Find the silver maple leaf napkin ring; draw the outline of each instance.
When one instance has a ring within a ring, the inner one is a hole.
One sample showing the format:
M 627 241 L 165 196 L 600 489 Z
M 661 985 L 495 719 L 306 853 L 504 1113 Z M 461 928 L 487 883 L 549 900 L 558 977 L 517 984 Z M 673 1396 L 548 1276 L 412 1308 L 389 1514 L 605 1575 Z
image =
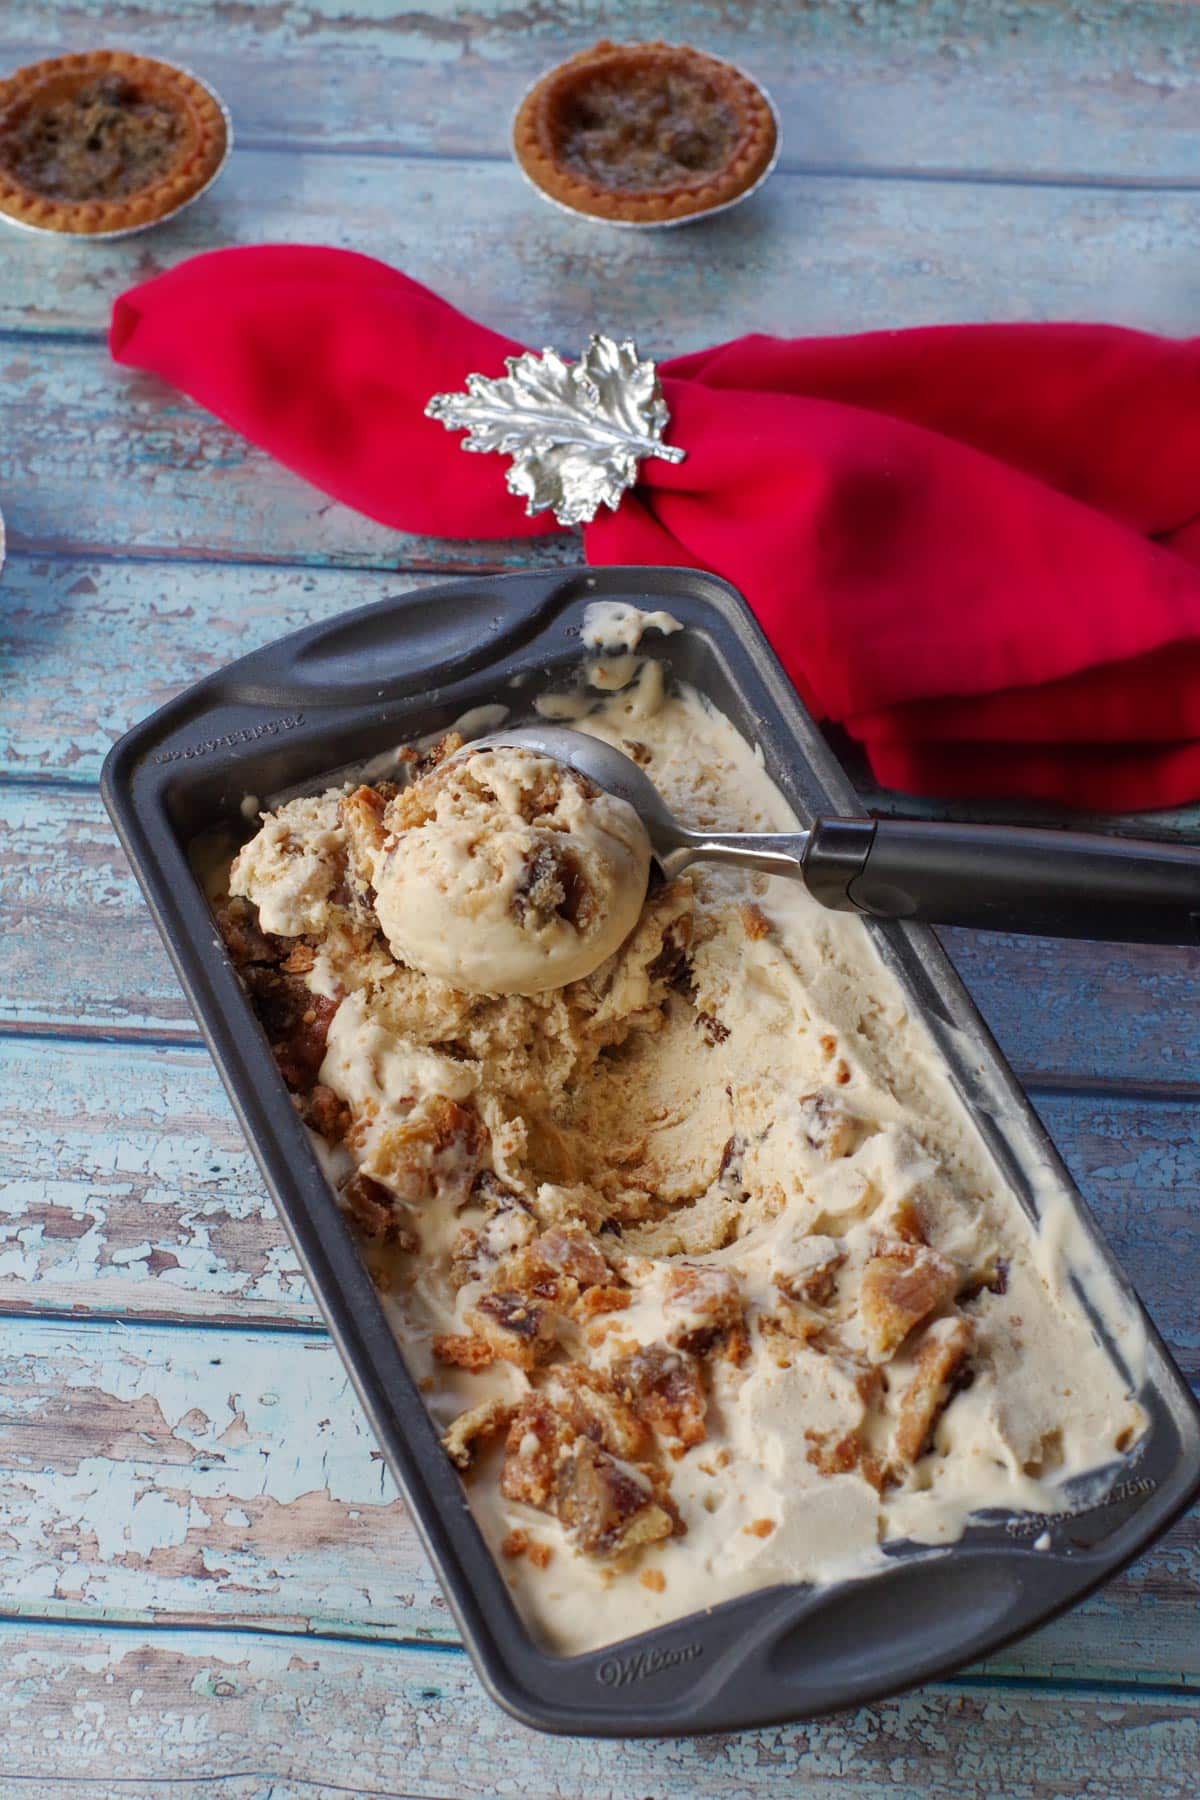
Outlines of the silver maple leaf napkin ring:
M 579 360 L 569 364 L 553 348 L 506 358 L 507 376 L 494 378 L 470 373 L 465 391 L 433 395 L 425 409 L 426 415 L 467 434 L 461 447 L 470 452 L 501 452 L 513 458 L 505 477 L 509 491 L 525 500 L 529 517 L 551 509 L 561 526 L 591 522 L 602 504 L 615 509 L 626 491 L 636 483 L 641 461 L 652 456 L 679 464 L 687 452 L 661 440 L 670 418 L 654 361 L 639 358 L 635 344 L 594 333 Z

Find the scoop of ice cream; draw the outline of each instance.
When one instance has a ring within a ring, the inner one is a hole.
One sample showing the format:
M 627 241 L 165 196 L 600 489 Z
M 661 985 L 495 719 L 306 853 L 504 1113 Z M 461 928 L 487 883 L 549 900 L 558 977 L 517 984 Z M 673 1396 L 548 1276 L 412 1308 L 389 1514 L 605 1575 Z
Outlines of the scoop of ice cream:
M 618 949 L 638 921 L 647 886 L 652 849 L 644 825 L 633 807 L 550 758 L 525 750 L 501 747 L 474 752 L 438 766 L 397 797 L 387 814 L 388 837 L 374 867 L 375 911 L 394 955 L 410 966 L 469 991 L 496 994 L 542 992 L 584 977 Z

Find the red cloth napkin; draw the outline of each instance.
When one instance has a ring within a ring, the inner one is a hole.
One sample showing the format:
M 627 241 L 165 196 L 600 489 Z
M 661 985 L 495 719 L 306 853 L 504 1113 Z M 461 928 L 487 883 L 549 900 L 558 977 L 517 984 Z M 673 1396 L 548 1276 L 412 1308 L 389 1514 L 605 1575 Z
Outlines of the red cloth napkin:
M 673 442 L 688 451 L 681 465 L 647 459 L 637 488 L 584 530 L 592 563 L 661 563 L 711 568 L 743 590 L 810 707 L 863 742 L 878 780 L 914 793 L 1036 797 L 1099 810 L 1168 806 L 1200 797 L 1200 341 L 1172 341 L 1109 326 L 1040 324 L 933 328 L 829 339 L 749 337 L 660 364 Z M 470 320 L 398 271 L 365 256 L 322 248 L 279 246 L 203 254 L 119 297 L 110 344 L 115 359 L 162 375 L 328 493 L 393 528 L 461 538 L 528 535 L 558 530 L 550 514 L 531 521 L 505 487 L 506 457 L 462 454 L 461 437 L 423 415 L 433 392 L 462 389 L 468 372 L 498 375 L 521 346 Z

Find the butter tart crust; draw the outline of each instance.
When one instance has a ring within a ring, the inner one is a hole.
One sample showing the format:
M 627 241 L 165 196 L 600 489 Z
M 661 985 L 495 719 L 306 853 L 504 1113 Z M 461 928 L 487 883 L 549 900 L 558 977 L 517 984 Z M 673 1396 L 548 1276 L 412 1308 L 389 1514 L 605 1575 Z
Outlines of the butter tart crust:
M 546 73 L 525 96 L 514 121 L 514 152 L 525 173 L 547 196 L 589 216 L 627 223 L 665 223 L 703 214 L 739 198 L 767 172 L 776 151 L 776 118 L 763 89 L 731 64 L 690 47 L 657 42 L 622 44 L 602 41 Z
M 169 63 L 116 50 L 100 50 L 52 58 L 21 68 L 0 83 L 0 212 L 23 224 L 65 234 L 106 235 L 163 220 L 207 186 L 219 169 L 228 150 L 229 135 L 224 111 L 213 93 L 195 77 Z

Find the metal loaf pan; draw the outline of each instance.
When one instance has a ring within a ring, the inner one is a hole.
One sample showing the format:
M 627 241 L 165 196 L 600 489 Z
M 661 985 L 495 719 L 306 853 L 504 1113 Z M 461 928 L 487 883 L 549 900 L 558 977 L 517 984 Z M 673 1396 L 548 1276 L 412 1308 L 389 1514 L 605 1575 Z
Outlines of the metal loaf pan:
M 857 811 L 856 797 L 738 594 L 722 582 L 691 570 L 613 569 L 465 579 L 366 607 L 295 633 L 200 682 L 126 735 L 106 759 L 102 794 L 299 1258 L 490 1694 L 519 1719 L 539 1729 L 594 1735 L 682 1734 L 794 1721 L 859 1704 L 953 1671 L 1047 1620 L 1103 1582 L 1165 1530 L 1200 1489 L 1200 1410 L 1148 1320 L 1147 1379 L 1139 1394 L 1152 1423 L 1132 1457 L 1114 1464 L 1105 1494 L 1063 1518 L 991 1517 L 943 1552 L 899 1545 L 884 1572 L 822 1589 L 775 1586 L 577 1658 L 542 1650 L 520 1620 L 412 1379 L 216 930 L 185 849 L 197 832 L 240 821 L 243 797 L 275 793 L 449 724 L 472 707 L 501 701 L 519 718 L 539 690 L 568 683 L 579 667 L 583 606 L 599 598 L 670 610 L 686 628 L 641 647 L 705 694 L 754 742 L 800 818 Z M 866 925 L 941 1049 L 963 1100 L 1023 1205 L 1035 1218 L 1048 1182 L 1065 1190 L 1098 1262 L 1138 1308 L 1053 1148 L 933 934 L 923 926 Z

